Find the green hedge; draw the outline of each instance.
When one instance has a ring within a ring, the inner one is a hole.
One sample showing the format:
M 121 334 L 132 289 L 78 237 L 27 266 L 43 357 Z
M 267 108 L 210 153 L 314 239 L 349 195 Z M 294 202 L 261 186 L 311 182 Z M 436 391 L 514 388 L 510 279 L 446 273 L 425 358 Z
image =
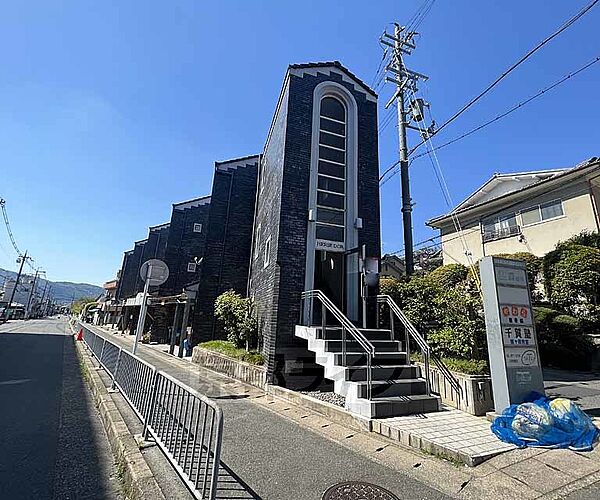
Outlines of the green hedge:
M 445 365 L 449 370 L 460 373 L 470 375 L 489 375 L 489 368 L 486 360 L 479 360 L 463 359 L 448 357 L 443 357 L 442 360 Z M 422 362 L 422 357 L 420 353 L 412 353 L 410 358 L 414 361 Z M 435 362 L 431 364 L 435 367 Z
M 592 355 L 595 349 L 594 345 L 586 333 L 587 324 L 576 317 L 565 314 L 558 310 L 547 307 L 534 307 L 534 316 L 541 361 L 543 365 L 566 369 L 583 370 L 589 370 Z
M 210 341 L 199 344 L 200 347 L 211 351 L 217 352 L 226 356 L 256 365 L 264 365 L 264 358 L 261 353 L 254 351 L 248 351 L 242 348 L 237 348 L 232 342 L 215 340 L 214 341 Z

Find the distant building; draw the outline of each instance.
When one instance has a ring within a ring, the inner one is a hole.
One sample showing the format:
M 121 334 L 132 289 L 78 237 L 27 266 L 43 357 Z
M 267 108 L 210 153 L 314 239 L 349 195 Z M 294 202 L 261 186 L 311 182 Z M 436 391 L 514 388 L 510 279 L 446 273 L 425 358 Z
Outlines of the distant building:
M 504 253 L 529 252 L 540 257 L 554 249 L 555 245 L 583 231 L 598 231 L 600 227 L 599 209 L 600 197 L 600 159 L 593 158 L 575 167 L 567 169 L 533 171 L 518 173 L 496 174 L 475 192 L 457 206 L 452 212 L 429 220 L 427 225 L 440 230 L 444 264 L 455 263 L 467 264 L 471 261 L 475 262 L 484 256 Z
M 380 273 L 381 277 L 391 277 L 397 279 L 399 279 L 406 275 L 406 269 L 404 260 L 396 255 L 392 254 L 387 254 L 382 257 L 381 262 L 381 269 Z

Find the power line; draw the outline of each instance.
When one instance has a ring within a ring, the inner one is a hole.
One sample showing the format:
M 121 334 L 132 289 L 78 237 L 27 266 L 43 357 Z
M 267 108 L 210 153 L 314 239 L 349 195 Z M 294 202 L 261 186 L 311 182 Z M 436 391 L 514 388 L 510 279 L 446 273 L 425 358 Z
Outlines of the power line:
M 0 197 L 0 205 L 2 212 L 5 224 L 11 243 L 19 258 L 24 258 L 24 254 L 20 251 L 18 247 L 13 234 L 11 228 L 6 208 L 6 201 Z M 32 262 L 34 260 L 29 257 L 26 261 L 26 262 L 31 269 L 34 270 Z
M 455 120 L 468 109 L 488 93 L 507 76 L 520 65 L 532 56 L 536 52 L 575 23 L 595 6 L 600 0 L 593 0 L 593 1 L 560 26 L 560 27 L 530 50 L 513 64 L 481 92 L 473 98 L 440 126 L 430 135 L 433 135 L 438 133 Z M 413 148 L 410 153 L 414 152 L 417 148 L 424 144 L 426 140 L 423 140 Z
M 566 75 L 557 81 L 541 90 L 535 94 L 517 104 L 493 118 L 474 128 L 436 147 L 431 151 L 436 151 L 461 140 L 477 132 L 498 121 L 521 108 L 550 91 L 567 81 L 581 73 L 600 61 L 599 55 L 580 68 Z M 389 175 L 387 179 L 383 180 L 385 176 L 397 166 L 397 161 L 385 170 L 380 179 L 381 186 L 398 172 L 394 171 Z M 412 156 L 411 161 L 427 155 L 427 152 Z
M 598 56 L 579 69 L 565 76 L 551 85 L 543 89 L 534 95 L 516 105 L 492 119 L 455 138 L 434 148 L 433 151 L 436 151 L 465 138 L 482 129 L 503 118 L 526 105 L 537 98 L 540 97 L 549 91 L 557 87 L 561 84 L 592 66 L 594 64 L 600 61 L 600 56 Z M 412 159 L 416 159 L 426 155 L 428 153 L 422 153 L 415 156 Z

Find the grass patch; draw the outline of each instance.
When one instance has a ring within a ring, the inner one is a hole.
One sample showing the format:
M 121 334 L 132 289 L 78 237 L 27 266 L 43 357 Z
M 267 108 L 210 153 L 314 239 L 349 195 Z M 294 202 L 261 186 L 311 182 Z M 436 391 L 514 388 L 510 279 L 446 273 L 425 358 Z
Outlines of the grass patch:
M 453 358 L 445 357 L 441 359 L 449 370 L 469 375 L 489 375 L 489 368 L 486 360 L 476 360 Z M 411 353 L 411 360 L 414 361 L 422 362 L 422 357 L 420 353 Z M 435 366 L 434 362 L 430 363 Z
M 232 358 L 256 365 L 264 365 L 264 358 L 261 353 L 254 351 L 248 351 L 242 348 L 238 348 L 232 343 L 227 341 L 213 340 L 215 341 L 210 341 L 199 344 L 199 347 L 219 353 Z

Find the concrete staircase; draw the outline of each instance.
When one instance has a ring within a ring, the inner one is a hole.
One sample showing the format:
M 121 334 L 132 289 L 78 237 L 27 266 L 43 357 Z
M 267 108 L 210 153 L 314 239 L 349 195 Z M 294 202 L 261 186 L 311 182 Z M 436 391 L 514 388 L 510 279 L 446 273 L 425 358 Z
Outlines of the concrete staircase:
M 347 410 L 368 418 L 380 418 L 439 411 L 441 398 L 427 393 L 426 381 L 421 375 L 420 368 L 410 363 L 401 341 L 391 339 L 390 330 L 380 329 L 358 329 L 375 348 L 371 371 L 371 398 L 368 399 L 368 378 L 367 355 L 358 342 L 348 332 L 346 339 L 346 362 L 343 364 L 342 343 L 342 328 L 333 326 L 324 328 L 317 326 L 306 326 L 296 325 L 295 336 L 308 340 L 308 349 L 315 353 L 316 362 L 324 367 L 324 377 L 334 382 L 334 391 L 346 398 L 345 406 Z

